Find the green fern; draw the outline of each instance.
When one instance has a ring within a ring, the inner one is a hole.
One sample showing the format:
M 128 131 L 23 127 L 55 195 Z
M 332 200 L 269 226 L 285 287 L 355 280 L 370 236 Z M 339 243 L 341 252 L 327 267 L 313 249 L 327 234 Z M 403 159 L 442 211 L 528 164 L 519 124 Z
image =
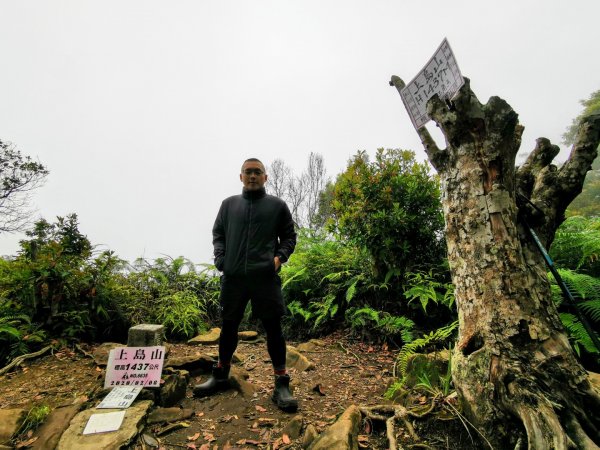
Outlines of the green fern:
M 588 353 L 597 354 L 599 353 L 587 331 L 583 325 L 575 315 L 568 313 L 560 313 L 559 315 L 564 327 L 567 331 L 574 350 L 578 356 L 581 356 L 581 347 L 583 347 Z
M 398 367 L 401 377 L 405 377 L 410 356 L 432 345 L 438 345 L 446 343 L 453 335 L 455 330 L 458 326 L 458 321 L 455 321 L 447 326 L 437 329 L 422 337 L 404 345 L 396 359 L 394 366 L 394 377 Z
M 559 266 L 597 276 L 600 275 L 600 218 L 587 218 L 580 216 L 574 216 L 568 218 L 557 230 L 550 252 L 551 256 Z
M 299 301 L 291 301 L 287 306 L 288 310 L 292 317 L 299 315 L 304 319 L 305 323 L 310 321 L 314 315 L 311 311 L 304 309 Z
M 31 322 L 30 318 L 25 314 L 14 314 L 0 317 L 0 343 L 2 339 L 2 335 L 6 335 L 12 337 L 16 339 L 20 339 L 22 334 L 18 327 L 24 324 L 30 324 Z
M 452 309 L 454 302 L 454 286 L 450 283 L 443 283 L 436 280 L 431 270 L 429 273 L 417 272 L 411 272 L 406 274 L 406 284 L 408 288 L 405 290 L 404 295 L 409 304 L 418 299 L 424 312 L 427 313 L 427 305 L 432 302 L 436 304 L 440 303 Z
M 576 302 L 579 308 L 585 315 L 588 320 L 592 322 L 592 326 L 596 325 L 600 323 L 600 279 L 568 270 L 564 269 L 559 269 L 559 273 Z M 600 354 L 600 351 L 595 346 L 592 339 L 583 325 L 577 317 L 571 312 L 560 311 L 561 306 L 566 306 L 562 292 L 553 277 L 549 275 L 553 300 L 559 309 L 561 320 L 568 334 L 570 340 L 576 353 L 580 356 L 582 346 L 587 353 Z
M 408 343 L 413 340 L 412 330 L 416 324 L 413 321 L 403 316 L 394 316 L 387 312 L 380 312 L 368 307 L 364 307 L 359 309 L 352 308 L 347 311 L 346 318 L 347 321 L 353 329 L 371 327 L 381 332 L 386 336 L 400 335 L 403 342 Z

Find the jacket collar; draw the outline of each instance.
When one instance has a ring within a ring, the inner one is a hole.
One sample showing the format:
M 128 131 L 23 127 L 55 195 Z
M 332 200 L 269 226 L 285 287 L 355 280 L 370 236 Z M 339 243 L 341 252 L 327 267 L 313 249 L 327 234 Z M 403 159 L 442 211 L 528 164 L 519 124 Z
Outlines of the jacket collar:
M 249 199 L 254 200 L 259 199 L 265 196 L 266 195 L 266 191 L 264 187 L 259 190 L 255 191 L 248 191 L 244 189 L 243 188 L 242 195 L 245 199 Z

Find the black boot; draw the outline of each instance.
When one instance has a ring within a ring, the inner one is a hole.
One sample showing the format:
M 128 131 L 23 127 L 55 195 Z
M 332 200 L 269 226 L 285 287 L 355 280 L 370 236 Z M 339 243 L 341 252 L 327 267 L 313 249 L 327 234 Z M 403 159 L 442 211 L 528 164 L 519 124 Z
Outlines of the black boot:
M 229 377 L 230 366 L 220 367 L 214 365 L 212 369 L 212 373 L 208 380 L 202 384 L 196 385 L 193 389 L 193 395 L 196 397 L 202 397 L 209 396 L 219 391 L 222 391 L 230 388 Z
M 284 375 L 275 375 L 275 386 L 272 397 L 272 401 L 277 404 L 280 409 L 286 412 L 296 412 L 298 408 L 298 402 L 292 395 L 289 388 L 290 380 L 290 376 L 286 374 Z

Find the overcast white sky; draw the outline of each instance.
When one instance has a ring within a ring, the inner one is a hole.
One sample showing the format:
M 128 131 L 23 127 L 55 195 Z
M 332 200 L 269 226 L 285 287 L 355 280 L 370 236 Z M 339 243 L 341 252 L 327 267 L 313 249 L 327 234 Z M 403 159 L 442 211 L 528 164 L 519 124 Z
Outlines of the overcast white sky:
M 494 94 L 506 99 L 518 113 L 525 130 L 521 151 L 530 151 L 537 137 L 546 136 L 559 145 L 561 135 L 581 109 L 579 102 L 600 87 L 599 30 L 600 2 L 591 0 L 500 1 L 386 1 L 331 0 L 176 1 L 0 0 L 0 139 L 14 143 L 21 152 L 37 158 L 51 170 L 47 183 L 33 195 L 38 215 L 50 220 L 75 212 L 80 218 L 80 229 L 100 249 L 111 249 L 124 259 L 182 255 L 197 263 L 212 262 L 211 227 L 222 198 L 242 191 L 238 176 L 242 160 L 255 156 L 268 163 L 280 157 L 300 173 L 311 151 L 322 154 L 331 177 L 342 171 L 349 157 L 361 148 L 372 154 L 379 147 L 412 149 L 424 160 L 424 153 L 397 91 L 387 84 L 392 73 L 410 81 L 447 36 L 461 70 L 482 102 Z M 15 254 L 21 235 L 0 235 L 0 254 Z

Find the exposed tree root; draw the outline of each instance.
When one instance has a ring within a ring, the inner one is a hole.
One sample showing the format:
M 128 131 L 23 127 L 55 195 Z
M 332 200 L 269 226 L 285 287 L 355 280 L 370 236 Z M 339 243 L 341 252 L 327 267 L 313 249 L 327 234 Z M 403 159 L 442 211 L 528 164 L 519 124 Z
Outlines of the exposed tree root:
M 3 375 L 9 371 L 14 367 L 20 365 L 24 360 L 35 358 L 42 355 L 52 349 L 53 349 L 53 345 L 49 345 L 38 351 L 32 353 L 19 356 L 14 359 L 6 366 L 0 370 L 0 376 Z
M 560 393 L 556 393 L 556 398 L 550 398 L 542 394 L 534 392 L 527 388 L 511 382 L 508 386 L 509 400 L 504 401 L 505 408 L 516 416 L 525 428 L 528 449 L 546 449 L 550 448 L 558 450 L 581 449 L 600 449 L 596 442 L 599 442 L 599 434 L 597 424 L 594 419 L 595 409 L 588 410 L 589 404 L 584 411 L 582 405 L 572 397 L 583 395 L 595 406 L 597 399 L 597 394 L 588 391 L 578 392 L 567 391 Z
M 422 418 L 431 412 L 435 406 L 435 398 L 433 398 L 429 409 L 423 413 L 416 413 L 400 405 L 379 405 L 367 407 L 363 406 L 358 408 L 364 416 L 370 419 L 385 422 L 386 426 L 386 434 L 389 444 L 390 450 L 401 450 L 403 446 L 398 446 L 396 438 L 395 422 L 399 420 L 403 423 L 413 440 L 418 442 L 420 440 L 408 418 L 410 417 L 417 418 Z

